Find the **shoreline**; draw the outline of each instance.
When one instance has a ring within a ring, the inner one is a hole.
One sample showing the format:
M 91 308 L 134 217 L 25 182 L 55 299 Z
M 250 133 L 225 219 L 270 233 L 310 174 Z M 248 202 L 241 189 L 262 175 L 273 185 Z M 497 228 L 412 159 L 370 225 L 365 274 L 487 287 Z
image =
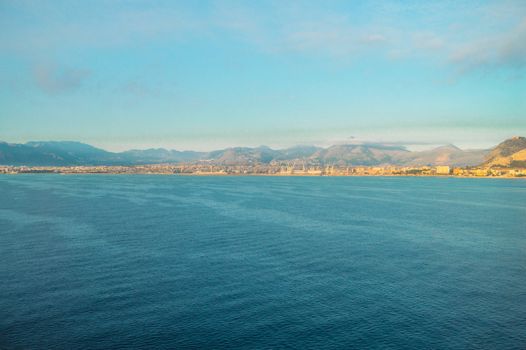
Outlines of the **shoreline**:
M 209 164 L 151 164 L 127 166 L 95 165 L 67 166 L 16 166 L 0 165 L 0 174 L 46 174 L 79 175 L 86 174 L 97 175 L 101 174 L 112 175 L 154 175 L 177 176 L 215 176 L 219 177 L 232 176 L 312 177 L 432 177 L 455 178 L 526 178 L 526 168 L 520 167 L 493 167 L 481 166 L 473 167 L 467 166 L 463 167 L 443 165 L 432 166 L 428 165 L 420 166 L 394 166 L 390 165 L 378 166 L 311 165 L 287 166 L 280 164 L 247 164 L 243 165 Z
M 161 176 L 184 177 L 272 177 L 276 178 L 293 177 L 326 178 L 334 177 L 339 178 L 362 178 L 366 177 L 399 178 L 436 178 L 449 179 L 453 178 L 462 179 L 519 179 L 526 180 L 526 176 L 473 176 L 451 175 L 411 175 L 405 174 L 401 175 L 385 174 L 381 174 L 375 175 L 371 174 L 367 175 L 363 174 L 357 175 L 315 175 L 293 174 L 216 174 L 183 174 L 177 173 L 173 174 L 167 173 L 115 173 L 109 172 L 105 173 L 99 172 L 72 173 L 52 172 L 23 172 L 21 173 L 0 173 L 0 176 L 34 175 L 47 175 L 82 176 L 88 175 L 97 176 L 105 175 L 118 176 Z

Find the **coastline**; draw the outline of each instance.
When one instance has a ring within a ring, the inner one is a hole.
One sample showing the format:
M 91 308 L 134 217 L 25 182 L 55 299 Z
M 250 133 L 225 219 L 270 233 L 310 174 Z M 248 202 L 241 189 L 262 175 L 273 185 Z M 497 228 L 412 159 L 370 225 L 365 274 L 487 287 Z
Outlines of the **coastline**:
M 509 179 L 526 180 L 526 176 L 470 176 L 448 175 L 410 175 L 406 174 L 402 175 L 383 174 L 375 175 L 313 175 L 291 174 L 286 174 L 282 175 L 278 174 L 179 174 L 157 173 L 114 173 L 110 172 L 104 173 L 89 172 L 83 173 L 71 173 L 49 172 L 25 172 L 23 173 L 0 173 L 0 176 L 39 175 L 50 175 L 73 176 L 109 176 L 161 176 L 184 177 L 251 177 L 294 178 L 306 177 L 311 178 L 328 178 L 332 177 L 337 178 L 362 178 L 366 177 L 385 178 L 416 178 L 414 177 L 427 178 L 456 179 Z
M 184 176 L 217 176 L 221 177 L 230 176 L 315 177 L 431 177 L 454 178 L 526 178 L 526 168 L 496 167 L 479 166 L 475 167 L 457 167 L 445 165 L 427 166 L 394 166 L 390 165 L 378 166 L 341 166 L 331 165 L 287 166 L 280 164 L 238 164 L 228 165 L 222 164 L 181 163 L 173 164 L 121 165 L 93 165 L 71 166 L 20 166 L 0 165 L 0 174 L 16 175 L 21 174 L 50 174 L 73 175 L 91 174 L 122 175 L 149 175 Z

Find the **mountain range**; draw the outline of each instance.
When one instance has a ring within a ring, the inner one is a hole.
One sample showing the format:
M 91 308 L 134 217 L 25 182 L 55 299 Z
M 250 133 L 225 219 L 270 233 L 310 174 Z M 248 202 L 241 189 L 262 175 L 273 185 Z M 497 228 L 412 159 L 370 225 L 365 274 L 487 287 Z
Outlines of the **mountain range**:
M 118 152 L 111 152 L 79 142 L 63 141 L 30 142 L 19 144 L 0 142 L 0 165 L 52 166 L 95 165 L 130 165 L 193 162 L 205 162 L 221 165 L 235 165 L 266 164 L 278 162 L 303 162 L 304 164 L 369 166 L 386 165 L 409 166 L 442 165 L 459 166 L 473 166 L 482 164 L 488 166 L 526 166 L 526 137 L 513 137 L 491 149 L 481 150 L 463 150 L 453 145 L 447 145 L 424 151 L 409 151 L 405 147 L 380 144 L 352 144 L 336 145 L 325 148 L 313 146 L 299 146 L 276 150 L 265 146 L 255 147 L 236 147 L 208 152 L 168 150 L 163 148 Z

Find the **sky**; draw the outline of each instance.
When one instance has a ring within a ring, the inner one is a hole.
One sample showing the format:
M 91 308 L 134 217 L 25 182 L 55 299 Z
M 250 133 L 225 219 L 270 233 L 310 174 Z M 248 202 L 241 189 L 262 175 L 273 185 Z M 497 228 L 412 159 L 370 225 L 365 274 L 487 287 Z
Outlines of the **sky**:
M 0 141 L 25 142 L 31 140 L 76 140 L 114 151 L 160 147 L 178 149 L 208 150 L 227 147 L 265 145 L 277 148 L 308 144 L 324 146 L 341 143 L 380 142 L 405 145 L 412 149 L 449 143 L 465 148 L 491 147 L 509 136 L 526 135 L 526 1 L 378 1 L 138 1 L 126 0 L 60 1 L 0 0 Z

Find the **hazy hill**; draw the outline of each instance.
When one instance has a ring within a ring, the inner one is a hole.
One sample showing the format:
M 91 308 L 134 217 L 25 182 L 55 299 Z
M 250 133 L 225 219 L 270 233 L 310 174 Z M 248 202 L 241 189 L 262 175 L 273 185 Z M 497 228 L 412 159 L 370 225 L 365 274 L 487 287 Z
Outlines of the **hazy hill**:
M 140 164 L 157 163 L 173 163 L 194 161 L 203 158 L 207 153 L 192 151 L 186 151 L 168 150 L 161 148 L 156 149 L 136 150 L 131 150 L 120 153 L 121 157 L 126 161 L 130 163 Z
M 29 142 L 24 145 L 51 156 L 58 162 L 66 164 L 104 164 L 109 162 L 116 163 L 123 162 L 119 154 L 106 151 L 83 143 L 71 141 L 64 141 L 60 142 L 52 141 L 48 141 L 44 142 Z
M 323 148 L 314 146 L 297 146 L 289 148 L 280 150 L 274 159 L 276 161 L 289 160 L 300 159 L 304 159 L 308 158 L 317 152 L 324 149 Z
M 487 154 L 484 164 L 486 166 L 509 166 L 526 167 L 526 138 L 517 136 L 503 142 L 498 145 Z
M 0 164 L 17 165 L 30 164 L 34 165 L 51 164 L 56 164 L 56 160 L 53 155 L 49 155 L 21 144 L 15 144 L 0 142 Z
M 320 149 L 308 158 L 317 161 L 323 164 L 348 165 L 376 165 L 393 163 L 394 160 L 410 152 L 402 147 L 394 147 L 382 145 L 359 145 L 350 144 L 346 145 L 337 145 L 324 149 Z
M 484 158 L 488 151 L 486 150 L 463 150 L 451 144 L 428 150 L 408 153 L 396 160 L 396 163 L 410 166 L 425 165 L 440 165 L 463 166 L 470 166 L 477 165 L 483 162 Z
M 10 144 L 1 142 L 0 145 L 0 164 L 19 165 L 73 165 L 118 163 L 120 160 L 118 154 L 113 153 L 84 144 L 77 142 L 29 142 L 25 144 Z
M 212 161 L 217 164 L 230 165 L 264 163 L 268 163 L 280 155 L 279 151 L 277 151 L 265 146 L 261 146 L 256 148 L 242 147 L 229 148 L 227 149 L 210 152 L 205 156 L 207 160 Z

